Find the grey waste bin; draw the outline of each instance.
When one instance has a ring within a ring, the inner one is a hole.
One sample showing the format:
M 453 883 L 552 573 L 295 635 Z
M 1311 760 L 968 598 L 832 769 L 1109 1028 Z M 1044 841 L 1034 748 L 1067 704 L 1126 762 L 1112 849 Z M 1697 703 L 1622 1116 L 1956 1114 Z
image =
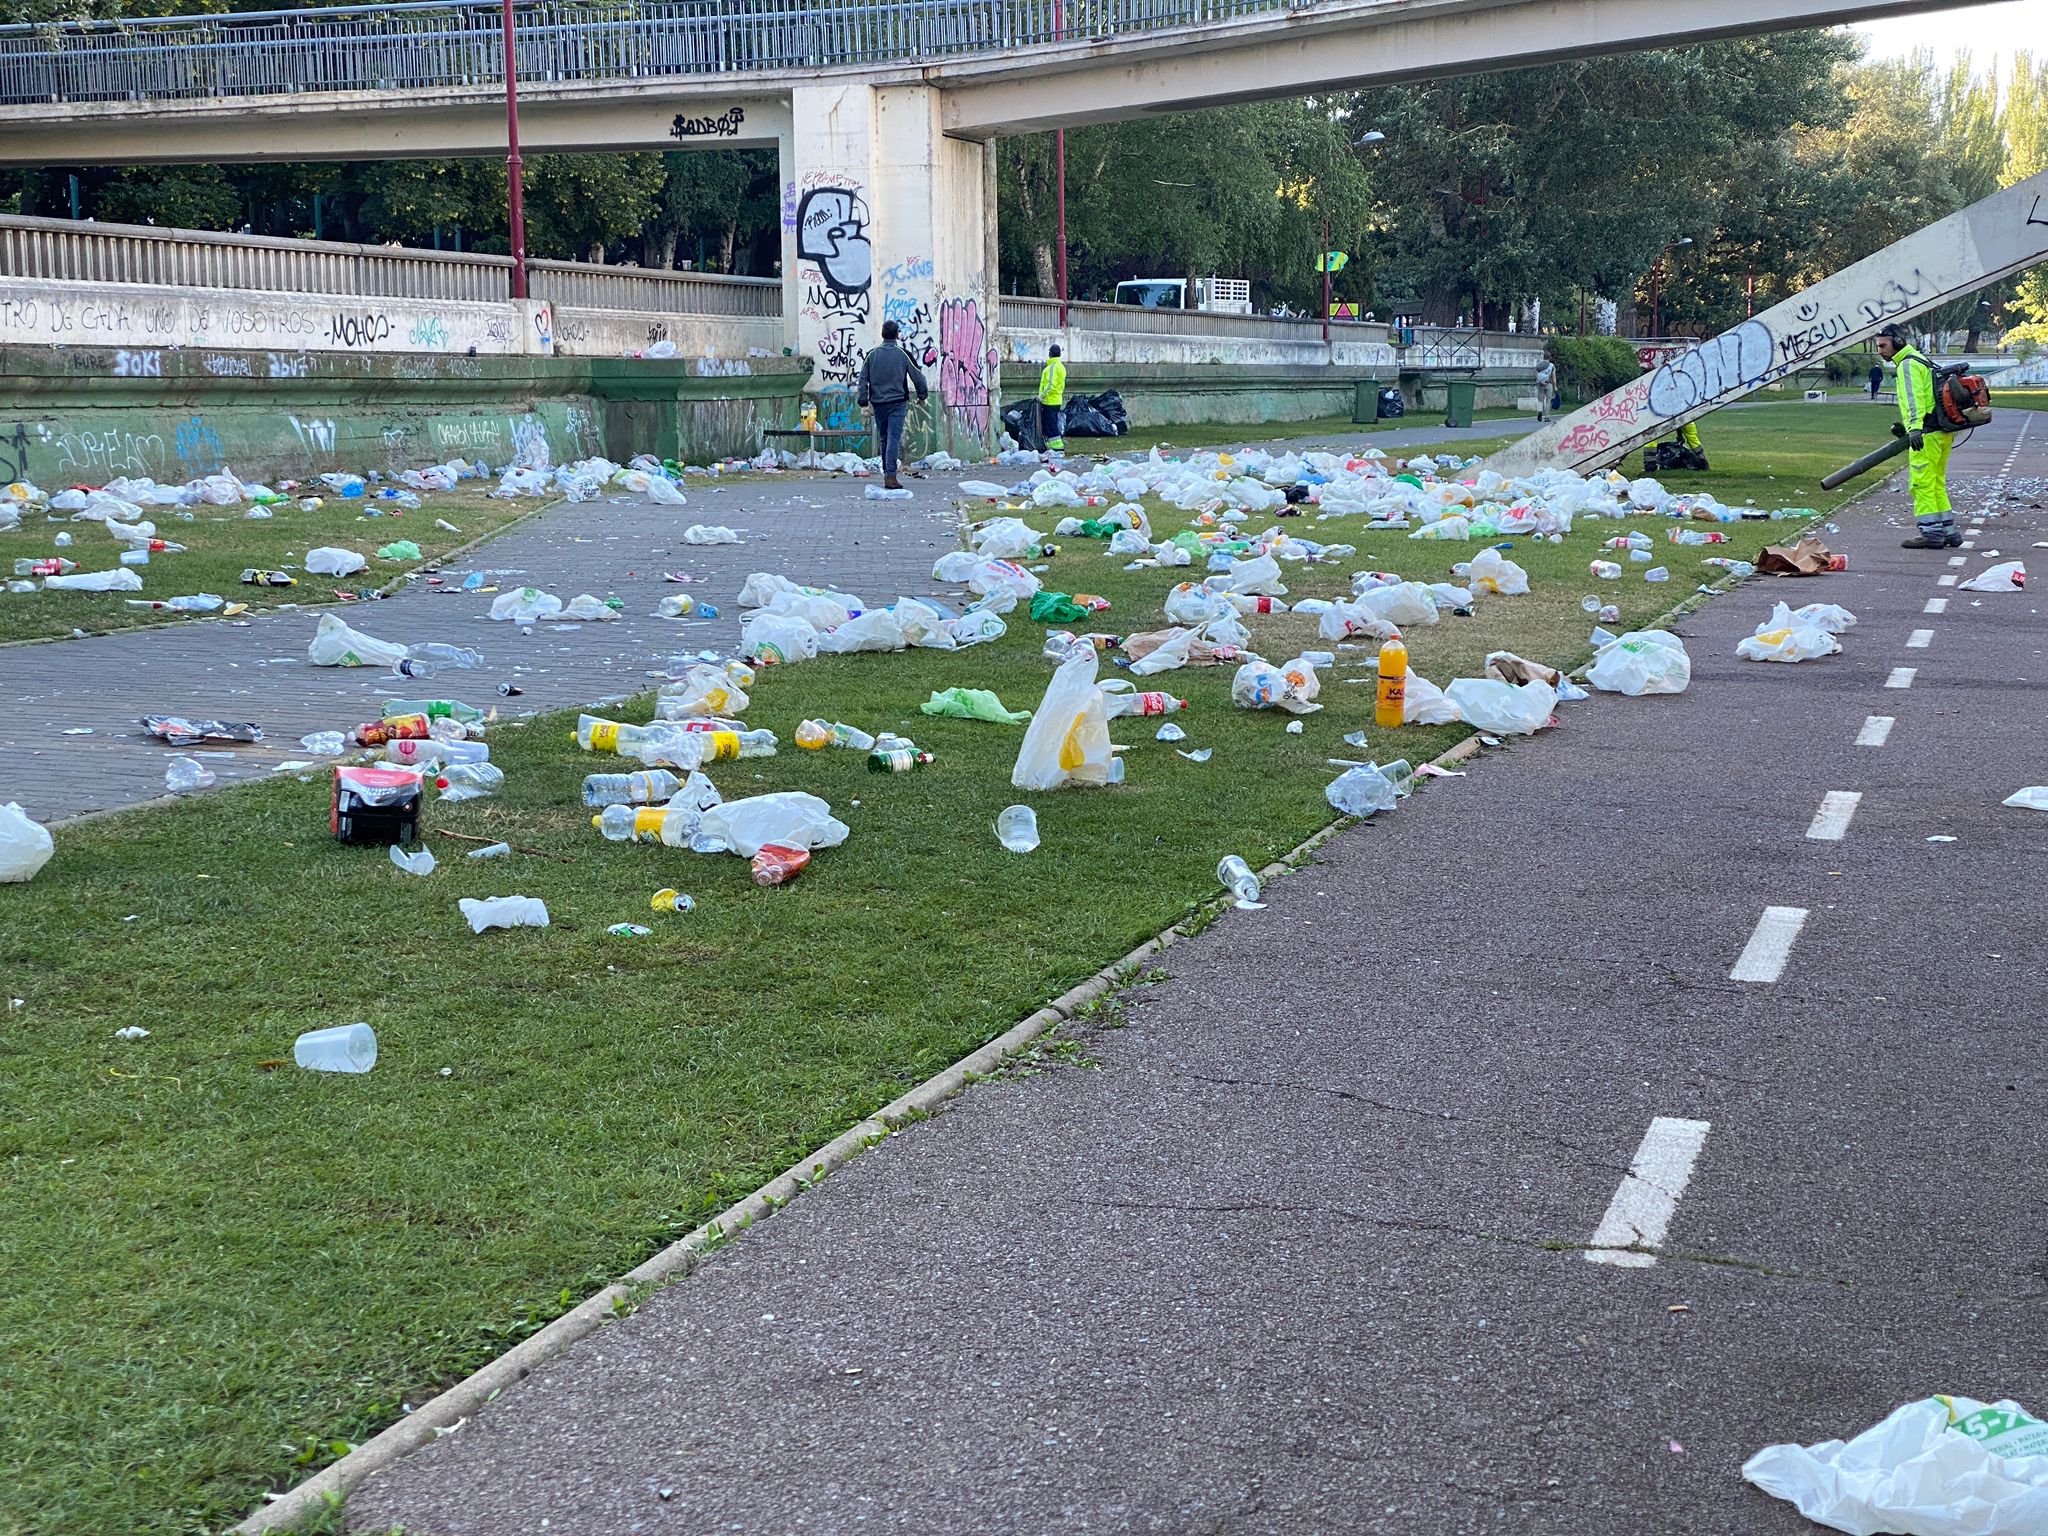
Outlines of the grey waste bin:
M 1473 426 L 1477 385 L 1476 381 L 1447 381 L 1446 386 L 1447 404 L 1445 426 L 1450 427 L 1468 427 Z

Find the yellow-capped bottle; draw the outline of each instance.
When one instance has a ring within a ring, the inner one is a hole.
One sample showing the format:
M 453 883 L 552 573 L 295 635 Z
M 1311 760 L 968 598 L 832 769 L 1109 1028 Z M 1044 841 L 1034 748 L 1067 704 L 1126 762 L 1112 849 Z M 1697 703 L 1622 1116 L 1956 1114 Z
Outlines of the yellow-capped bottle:
M 1379 653 L 1377 695 L 1375 713 L 1376 724 L 1382 728 L 1396 728 L 1404 721 L 1406 682 L 1409 664 L 1408 651 L 1402 639 L 1397 635 L 1383 643 Z
M 591 821 L 608 840 L 658 843 L 673 847 L 687 847 L 701 820 L 702 813 L 689 807 L 641 807 L 624 804 L 608 806 Z

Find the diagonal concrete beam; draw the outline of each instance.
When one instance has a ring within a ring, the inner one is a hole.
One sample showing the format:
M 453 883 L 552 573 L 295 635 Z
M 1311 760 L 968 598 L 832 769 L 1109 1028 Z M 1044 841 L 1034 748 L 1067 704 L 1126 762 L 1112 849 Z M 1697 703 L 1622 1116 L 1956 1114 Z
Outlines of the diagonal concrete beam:
M 1924 312 L 2048 259 L 2048 171 L 2041 172 L 1892 244 L 1601 399 L 1531 434 L 1487 460 L 1487 468 L 1516 475 L 1550 466 L 1586 471 L 1617 462 L 1624 454 L 1843 348 L 1868 339 L 1886 324 Z

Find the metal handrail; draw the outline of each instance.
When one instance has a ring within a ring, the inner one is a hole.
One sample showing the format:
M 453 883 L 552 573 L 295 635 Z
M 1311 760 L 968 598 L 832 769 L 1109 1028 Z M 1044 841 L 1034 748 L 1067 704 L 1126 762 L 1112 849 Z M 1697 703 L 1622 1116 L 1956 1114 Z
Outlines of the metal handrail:
M 915 61 L 1179 27 L 1296 8 L 1300 0 L 857 0 L 515 0 L 520 78 L 535 83 L 658 78 Z M 401 0 L 387 5 L 0 26 L 0 104 L 144 101 L 290 94 L 313 91 L 408 91 L 502 85 L 504 64 L 496 0 Z

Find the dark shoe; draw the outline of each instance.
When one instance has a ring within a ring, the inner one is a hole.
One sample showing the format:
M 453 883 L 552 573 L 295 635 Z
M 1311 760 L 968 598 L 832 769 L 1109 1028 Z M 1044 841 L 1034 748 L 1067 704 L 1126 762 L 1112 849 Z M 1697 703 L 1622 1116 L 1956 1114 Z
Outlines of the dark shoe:
M 1908 549 L 1941 549 L 1949 547 L 1949 537 L 1939 533 L 1932 533 L 1918 536 L 1902 541 L 1901 547 Z M 1956 535 L 1955 540 L 1960 544 L 1960 536 Z
M 893 475 L 887 475 L 884 481 L 884 489 L 891 490 L 899 490 L 903 488 L 897 476 Z
M 1961 531 L 1952 528 L 1947 532 L 1944 542 L 1946 547 L 1960 548 L 1963 543 L 1963 537 Z

